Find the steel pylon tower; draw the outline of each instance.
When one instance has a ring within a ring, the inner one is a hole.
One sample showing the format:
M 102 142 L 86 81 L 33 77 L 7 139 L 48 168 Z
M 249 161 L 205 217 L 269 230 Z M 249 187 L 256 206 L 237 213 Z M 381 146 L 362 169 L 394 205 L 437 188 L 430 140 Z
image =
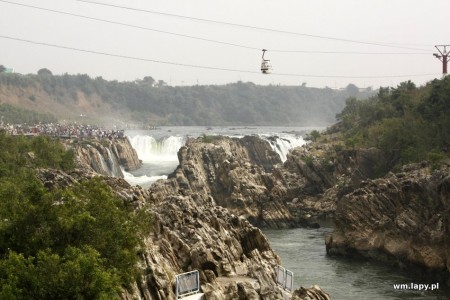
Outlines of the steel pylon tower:
M 447 47 L 450 47 L 450 45 L 435 45 L 435 47 L 439 52 L 439 54 L 437 53 L 432 54 L 442 62 L 442 77 L 445 77 L 447 74 L 447 66 L 450 59 L 449 56 L 449 52 L 447 51 Z M 442 51 L 441 49 L 442 47 Z

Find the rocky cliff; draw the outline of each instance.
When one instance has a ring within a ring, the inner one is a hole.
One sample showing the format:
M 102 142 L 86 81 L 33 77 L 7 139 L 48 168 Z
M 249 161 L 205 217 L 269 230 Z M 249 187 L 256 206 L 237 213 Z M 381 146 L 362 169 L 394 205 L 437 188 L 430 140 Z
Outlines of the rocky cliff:
M 141 165 L 140 161 L 135 150 L 131 145 L 127 137 L 123 138 L 102 139 L 94 138 L 76 138 L 65 141 L 66 147 L 73 149 L 79 167 L 83 169 L 92 171 L 103 175 L 117 177 L 123 177 L 121 167 L 126 171 L 130 171 L 138 169 Z
M 309 144 L 294 150 L 288 154 L 287 161 L 283 164 L 267 142 L 256 137 L 245 137 L 241 139 L 224 137 L 190 139 L 179 151 L 179 165 L 167 180 L 158 182 L 151 187 L 153 194 L 162 197 L 166 194 L 199 195 L 210 195 L 216 204 L 226 208 L 235 214 L 243 217 L 258 227 L 282 228 L 300 226 L 318 226 L 315 217 L 332 216 L 336 209 L 337 199 L 355 188 L 368 176 L 375 176 L 372 162 L 381 156 L 375 149 L 352 151 L 337 151 L 332 144 Z
M 273 176 L 283 192 L 283 198 L 291 214 L 302 225 L 311 225 L 316 217 L 333 217 L 340 198 L 359 187 L 364 180 L 378 177 L 386 169 L 387 159 L 380 150 L 374 148 L 364 149 L 344 149 L 336 138 L 330 135 L 325 142 L 319 142 L 306 144 L 291 151 L 282 167 L 274 169 Z
M 179 166 L 168 179 L 157 182 L 148 190 L 137 188 L 132 189 L 119 179 L 111 183 L 123 198 L 134 202 L 137 208 L 150 204 L 155 216 L 155 232 L 146 239 L 146 250 L 142 255 L 142 268 L 147 273 L 143 281 L 137 282 L 132 293 L 123 295 L 127 300 L 136 297 L 146 299 L 172 299 L 174 274 L 197 269 L 201 273 L 202 290 L 206 292 L 207 299 L 252 299 L 267 295 L 265 299 L 282 299 L 283 293 L 274 283 L 273 268 L 279 261 L 264 236 L 252 225 L 282 227 L 312 224 L 313 217 L 334 215 L 337 230 L 325 241 L 329 255 L 355 255 L 419 265 L 432 270 L 449 270 L 450 166 L 433 172 L 427 164 L 406 166 L 399 172 L 380 177 L 389 162 L 378 149 L 347 150 L 334 143 L 312 143 L 291 152 L 283 166 L 267 143 L 252 137 L 241 139 L 215 137 L 191 139 L 179 151 Z M 308 292 L 298 290 L 297 295 L 315 294 L 311 288 Z
M 327 142 L 312 143 L 296 149 L 290 153 L 283 167 L 275 169 L 273 175 L 285 187 L 285 198 L 291 215 L 301 219 L 310 216 L 333 216 L 336 226 L 335 232 L 326 240 L 327 252 L 331 255 L 360 256 L 423 267 L 429 270 L 441 270 L 450 271 L 450 163 L 438 170 L 434 170 L 426 163 L 404 166 L 400 171 L 382 176 L 390 166 L 390 160 L 379 149 L 345 149 L 331 136 L 327 136 Z
M 145 239 L 145 248 L 141 255 L 141 268 L 144 274 L 141 280 L 134 285 L 132 291 L 124 292 L 123 299 L 175 299 L 174 288 L 176 274 L 196 269 L 201 273 L 202 291 L 206 292 L 206 299 L 238 299 L 241 293 L 252 295 L 266 294 L 269 299 L 283 299 L 282 289 L 277 287 L 273 278 L 275 265 L 279 263 L 279 259 L 272 250 L 267 240 L 259 229 L 255 228 L 246 221 L 230 213 L 227 209 L 213 205 L 211 201 L 205 202 L 202 197 L 174 195 L 168 195 L 162 199 L 156 199 L 150 195 L 149 191 L 138 187 L 132 187 L 122 178 L 104 177 L 105 181 L 112 187 L 117 196 L 128 202 L 132 202 L 137 209 L 152 209 L 154 216 L 153 233 Z M 40 169 L 37 174 L 46 187 L 50 189 L 61 188 L 100 175 L 88 170 L 77 169 L 68 173 L 56 170 Z
M 275 170 L 281 162 L 279 157 L 271 148 L 267 142 L 255 137 L 246 137 L 242 139 L 223 137 L 215 137 L 206 143 L 200 139 L 191 139 L 187 141 L 185 146 L 181 148 L 178 154 L 180 163 L 176 170 L 170 175 L 168 180 L 155 183 L 151 189 L 155 195 L 161 196 L 167 193 L 174 193 L 187 196 L 192 195 L 203 197 L 210 195 L 216 204 L 226 208 L 236 215 L 241 216 L 258 226 L 282 227 L 294 226 L 296 222 L 295 218 L 291 215 L 284 202 L 284 188 L 276 182 L 272 175 L 271 171 Z
M 364 181 L 361 187 L 341 198 L 337 206 L 335 218 L 336 230 L 326 241 L 328 254 L 352 255 L 357 254 L 378 259 L 385 259 L 411 263 L 434 270 L 450 270 L 450 165 L 445 166 L 441 169 L 432 171 L 427 164 L 423 164 L 407 165 L 398 173 L 391 173 L 382 178 Z

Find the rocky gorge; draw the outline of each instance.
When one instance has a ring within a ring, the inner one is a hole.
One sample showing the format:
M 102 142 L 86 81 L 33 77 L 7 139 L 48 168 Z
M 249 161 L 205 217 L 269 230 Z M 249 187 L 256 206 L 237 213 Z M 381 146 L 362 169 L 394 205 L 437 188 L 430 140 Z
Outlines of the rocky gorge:
M 236 138 L 220 137 L 206 137 L 188 140 L 178 153 L 179 165 L 167 180 L 159 180 L 148 189 L 132 187 L 121 178 L 105 177 L 118 195 L 139 209 L 150 206 L 154 214 L 154 233 L 145 240 L 146 247 L 141 256 L 141 267 L 145 272 L 143 279 L 135 284 L 132 291 L 122 294 L 124 299 L 174 299 L 173 285 L 175 274 L 196 269 L 200 271 L 202 287 L 206 299 L 282 299 L 287 297 L 274 280 L 274 267 L 281 262 L 258 227 L 283 228 L 301 226 L 314 227 L 318 218 L 329 217 L 334 219 L 336 230 L 325 240 L 328 255 L 362 256 L 385 261 L 420 266 L 432 272 L 438 271 L 448 277 L 450 266 L 449 262 L 450 168 L 447 164 L 437 171 L 426 163 L 405 166 L 398 171 L 382 175 L 388 160 L 378 149 L 344 149 L 331 134 L 327 141 L 307 144 L 290 152 L 286 162 L 282 163 L 268 143 L 255 137 Z M 132 148 L 125 141 L 118 144 L 101 142 L 82 147 L 79 142 L 75 147 L 79 164 L 87 173 L 83 175 L 58 174 L 58 178 L 48 179 L 48 186 L 59 181 L 69 184 L 73 177 L 93 176 L 98 173 L 106 175 L 118 175 L 112 172 L 104 174 L 104 165 L 99 157 L 110 157 L 125 168 L 138 168 L 139 162 Z M 294 295 L 308 295 L 312 299 L 327 299 L 326 293 L 309 290 Z
M 280 260 L 261 231 L 251 223 L 258 223 L 276 227 L 295 226 L 295 220 L 281 200 L 272 196 L 283 192 L 277 190 L 278 184 L 271 179 L 270 173 L 280 161 L 278 156 L 265 141 L 252 137 L 241 139 L 219 138 L 206 142 L 199 139 L 191 139 L 179 152 L 180 165 L 167 180 L 160 180 L 149 189 L 129 185 L 114 169 L 139 167 L 136 153 L 127 140 L 114 140 L 66 141 L 66 147 L 73 149 L 76 155 L 78 168 L 70 172 L 43 169 L 39 170 L 39 177 L 48 189 L 60 188 L 93 177 L 102 176 L 118 197 L 132 204 L 137 209 L 149 209 L 154 216 L 152 233 L 144 239 L 145 248 L 139 253 L 143 277 L 122 293 L 122 299 L 175 299 L 174 287 L 176 274 L 194 270 L 199 270 L 201 287 L 205 299 L 292 299 L 330 299 L 319 287 L 304 288 L 291 295 L 275 282 L 275 267 L 280 264 Z M 270 197 L 276 200 L 271 204 Z

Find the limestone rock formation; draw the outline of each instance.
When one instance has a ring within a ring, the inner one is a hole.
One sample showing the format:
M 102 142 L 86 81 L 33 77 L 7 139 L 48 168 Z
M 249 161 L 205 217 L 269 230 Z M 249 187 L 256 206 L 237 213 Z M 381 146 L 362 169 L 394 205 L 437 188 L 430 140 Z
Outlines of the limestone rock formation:
M 174 299 L 174 278 L 176 274 L 192 270 L 199 270 L 203 290 L 206 299 L 237 299 L 233 295 L 241 293 L 255 296 L 242 299 L 258 299 L 262 295 L 266 295 L 267 299 L 282 299 L 282 291 L 276 284 L 274 278 L 274 266 L 279 263 L 279 258 L 272 250 L 267 240 L 260 230 L 254 227 L 247 221 L 232 214 L 225 208 L 211 204 L 202 203 L 200 199 L 196 199 L 192 196 L 184 196 L 174 195 L 154 205 L 155 217 L 155 230 L 152 236 L 146 241 L 147 249 L 143 255 L 143 267 L 148 273 L 142 281 L 137 283 L 134 295 L 138 294 L 142 299 Z
M 223 137 L 214 137 L 211 142 L 204 142 L 200 139 L 189 139 L 184 147 L 179 150 L 179 167 L 169 176 L 169 180 L 158 182 L 151 187 L 155 197 L 162 197 L 166 194 L 175 193 L 186 195 L 197 195 L 197 197 L 211 197 L 216 204 L 226 208 L 236 215 L 242 216 L 257 226 L 284 227 L 294 226 L 296 221 L 289 212 L 284 201 L 285 189 L 274 180 L 270 171 L 275 169 L 281 162 L 279 156 L 274 152 L 266 141 L 255 137 L 246 137 L 242 139 Z
M 205 299 L 260 299 L 263 295 L 265 299 L 285 299 L 285 293 L 276 285 L 274 268 L 279 262 L 279 257 L 274 253 L 262 232 L 243 218 L 230 213 L 227 209 L 216 205 L 210 196 L 198 194 L 185 195 L 175 194 L 167 194 L 162 198 L 158 198 L 149 191 L 138 187 L 132 187 L 122 178 L 104 177 L 105 181 L 112 187 L 117 196 L 128 202 L 132 202 L 137 209 L 151 209 L 154 215 L 153 233 L 144 240 L 145 247 L 141 254 L 140 266 L 144 276 L 132 286 L 130 291 L 123 291 L 122 299 L 174 299 L 175 275 L 193 270 L 199 270 L 202 290 L 205 294 Z M 39 169 L 38 175 L 48 189 L 60 188 L 100 175 L 92 171 L 79 169 L 67 173 L 49 169 Z
M 294 292 L 292 298 L 292 300 L 331 300 L 331 299 L 330 295 L 324 292 L 319 286 L 315 285 L 309 288 L 304 288 L 302 287 Z
M 118 177 L 124 177 L 120 167 L 127 171 L 137 170 L 142 165 L 135 150 L 131 145 L 128 138 L 101 139 L 91 138 L 87 138 L 85 139 L 73 139 L 66 141 L 66 146 L 74 150 L 78 166 L 84 169 L 88 169 L 103 175 Z
M 287 156 L 287 160 L 282 167 L 274 170 L 273 177 L 284 189 L 284 197 L 290 212 L 302 225 L 312 225 L 307 220 L 314 220 L 314 217 L 332 217 L 336 209 L 337 202 L 344 196 L 360 186 L 361 182 L 370 178 L 376 178 L 385 169 L 386 159 L 379 150 L 372 148 L 368 149 L 348 150 L 343 149 L 333 141 L 326 143 L 310 143 L 292 150 Z
M 193 270 L 199 270 L 202 290 L 206 299 L 289 299 L 288 295 L 275 282 L 275 266 L 280 263 L 279 257 L 274 253 L 262 232 L 247 220 L 261 220 L 273 226 L 284 223 L 291 225 L 293 221 L 283 201 L 284 189 L 270 177 L 272 173 L 280 162 L 279 158 L 265 141 L 252 137 L 242 139 L 216 138 L 211 143 L 205 143 L 200 140 L 190 140 L 179 152 L 180 165 L 168 180 L 159 181 L 147 190 L 138 186 L 132 187 L 121 178 L 104 176 L 104 180 L 112 187 L 115 193 L 125 201 L 133 203 L 136 209 L 150 209 L 154 215 L 154 232 L 145 239 L 145 248 L 141 254 L 140 267 L 145 275 L 127 291 L 123 291 L 122 299 L 174 299 L 175 275 Z M 113 152 L 120 148 L 107 141 L 91 141 L 83 145 L 75 145 L 81 168 L 68 173 L 45 169 L 39 170 L 39 176 L 47 188 L 59 188 L 99 175 L 93 166 L 102 166 L 97 158 L 105 155 L 106 148 Z
M 445 166 L 441 169 L 432 171 L 427 163 L 404 166 L 400 172 L 395 174 L 391 173 L 382 178 L 364 181 L 361 187 L 341 198 L 338 203 L 335 218 L 336 230 L 326 241 L 327 253 L 332 254 L 358 254 L 379 259 L 392 259 L 415 264 L 429 269 L 450 271 L 450 165 Z

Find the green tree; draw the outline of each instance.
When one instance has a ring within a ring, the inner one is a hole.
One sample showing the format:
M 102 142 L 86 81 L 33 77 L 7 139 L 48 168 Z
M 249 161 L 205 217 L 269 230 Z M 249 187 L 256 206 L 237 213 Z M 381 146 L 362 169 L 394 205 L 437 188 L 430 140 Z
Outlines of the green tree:
M 145 76 L 140 83 L 141 84 L 149 87 L 153 87 L 155 83 L 155 79 L 153 77 L 149 76 Z
M 49 77 L 53 76 L 52 72 L 48 69 L 46 68 L 42 68 L 38 70 L 37 73 L 40 76 Z
M 384 151 L 387 157 L 390 157 L 390 167 L 423 160 L 430 160 L 434 166 L 450 156 L 450 120 L 450 78 L 445 78 L 441 80 L 435 80 L 421 88 L 417 88 L 411 81 L 403 82 L 395 88 L 380 88 L 377 96 L 361 101 L 354 98 L 349 98 L 344 109 L 337 117 L 341 124 L 346 145 L 353 148 L 358 147 L 376 147 Z
M 312 131 L 308 134 L 307 135 L 305 138 L 305 140 L 310 140 L 314 142 L 318 140 L 318 139 L 321 135 L 319 131 L 315 130 Z
M 132 206 L 117 198 L 110 187 L 100 178 L 90 179 L 63 189 L 48 191 L 32 169 L 39 167 L 64 168 L 64 158 L 67 153 L 57 141 L 45 137 L 29 138 L 21 136 L 13 137 L 0 132 L 0 299 L 112 299 L 121 286 L 128 286 L 139 274 L 136 266 L 141 242 L 151 229 L 151 215 L 145 210 L 135 211 Z
M 81 248 L 68 247 L 62 256 L 49 250 L 39 251 L 35 257 L 31 256 L 26 257 L 13 251 L 8 252 L 6 258 L 0 261 L 0 299 L 56 299 L 119 299 L 120 285 L 119 278 L 104 267 L 103 260 L 95 249 L 86 246 Z

